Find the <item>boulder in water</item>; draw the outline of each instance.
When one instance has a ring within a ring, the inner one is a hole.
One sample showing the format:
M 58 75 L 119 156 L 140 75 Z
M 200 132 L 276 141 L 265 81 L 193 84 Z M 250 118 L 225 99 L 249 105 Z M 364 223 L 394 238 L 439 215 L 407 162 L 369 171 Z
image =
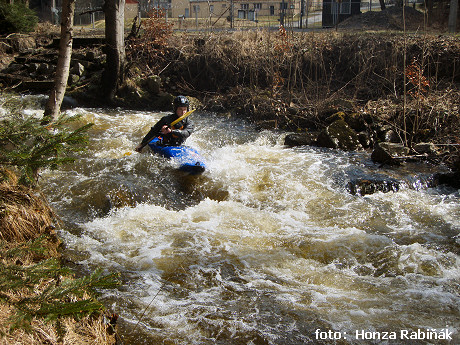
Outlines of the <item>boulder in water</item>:
M 335 121 L 325 129 L 319 134 L 316 142 L 317 146 L 343 150 L 346 151 L 350 151 L 362 149 L 362 146 L 359 140 L 357 133 L 351 129 L 345 121 L 340 119 Z

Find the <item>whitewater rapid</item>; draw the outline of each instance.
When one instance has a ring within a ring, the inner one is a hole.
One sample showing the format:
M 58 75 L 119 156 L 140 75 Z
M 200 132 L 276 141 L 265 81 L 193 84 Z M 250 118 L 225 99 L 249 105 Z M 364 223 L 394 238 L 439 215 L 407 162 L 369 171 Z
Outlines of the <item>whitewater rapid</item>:
M 133 149 L 163 113 L 96 109 L 74 109 L 83 116 L 77 125 L 93 122 L 88 150 L 80 155 L 74 164 L 56 171 L 42 173 L 41 185 L 50 201 L 63 220 L 64 227 L 60 232 L 66 247 L 65 256 L 83 272 L 99 267 L 118 273 L 123 284 L 115 291 L 103 291 L 102 298 L 108 307 L 119 315 L 120 335 L 127 343 L 144 344 L 170 343 L 179 344 L 277 344 L 336 343 L 353 344 L 386 343 L 374 337 L 393 332 L 398 336 L 387 344 L 409 344 L 400 331 L 435 330 L 452 332 L 453 340 L 411 339 L 412 343 L 459 344 L 460 296 L 459 246 L 460 212 L 459 191 L 443 188 L 415 188 L 415 176 L 427 174 L 426 167 L 414 165 L 398 168 L 380 169 L 372 163 L 368 153 L 351 153 L 308 147 L 288 148 L 283 145 L 285 133 L 274 131 L 259 131 L 242 121 L 197 112 L 192 116 L 196 129 L 186 144 L 197 148 L 206 160 L 208 168 L 200 177 L 183 176 L 167 159 L 151 155 L 146 147 L 141 155 Z M 362 197 L 347 193 L 346 183 L 355 178 L 383 175 L 407 181 L 407 187 L 395 193 L 378 193 Z

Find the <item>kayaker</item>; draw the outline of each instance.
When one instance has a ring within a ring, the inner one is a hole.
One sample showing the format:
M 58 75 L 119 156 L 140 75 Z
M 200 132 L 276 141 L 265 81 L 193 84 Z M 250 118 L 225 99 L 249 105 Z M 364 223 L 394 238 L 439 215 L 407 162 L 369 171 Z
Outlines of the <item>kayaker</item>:
M 173 121 L 184 115 L 189 109 L 190 105 L 189 100 L 184 96 L 180 95 L 175 98 L 173 102 L 173 107 L 174 113 L 163 117 L 155 124 L 143 139 L 141 143 L 134 149 L 138 152 L 141 152 L 144 146 L 146 146 L 154 137 L 161 137 L 163 145 L 171 145 L 178 146 L 184 143 L 184 142 L 194 130 L 193 124 L 188 117 L 175 124 L 172 129 L 170 125 Z

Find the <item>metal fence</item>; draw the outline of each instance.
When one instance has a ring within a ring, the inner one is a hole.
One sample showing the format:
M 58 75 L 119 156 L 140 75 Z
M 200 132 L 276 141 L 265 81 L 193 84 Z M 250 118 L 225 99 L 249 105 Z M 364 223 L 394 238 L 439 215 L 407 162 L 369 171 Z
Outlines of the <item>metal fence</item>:
M 257 12 L 250 9 L 244 9 L 234 10 L 233 16 L 230 16 L 228 12 L 219 18 L 216 16 L 210 16 L 206 18 L 199 18 L 198 15 L 187 18 L 182 17 L 178 18 L 168 18 L 169 22 L 174 24 L 174 29 L 186 31 L 240 29 L 263 28 L 278 28 L 282 23 L 285 28 L 298 29 L 317 29 L 334 26 L 345 19 L 353 15 L 368 11 L 380 11 L 380 5 L 378 0 L 367 2 L 360 2 L 356 0 L 342 0 L 338 2 L 334 0 L 324 0 L 324 2 L 315 2 L 301 12 L 299 8 L 295 11 L 289 10 L 283 11 L 279 9 L 271 15 L 258 15 Z
M 205 17 L 199 17 L 197 13 L 188 16 L 179 16 L 175 18 L 171 14 L 171 10 L 166 10 L 166 16 L 165 20 L 169 23 L 173 24 L 173 29 L 181 31 L 209 31 L 267 28 L 278 28 L 281 24 L 287 29 L 318 29 L 322 28 L 333 27 L 340 22 L 353 15 L 368 11 L 380 11 L 380 4 L 378 0 L 371 0 L 367 2 L 362 2 L 355 0 L 324 0 L 320 2 L 313 1 L 301 11 L 299 6 L 295 11 L 287 9 L 283 10 L 280 8 L 272 14 L 268 15 L 259 15 L 257 11 L 249 9 L 238 10 L 234 8 L 232 17 L 229 10 L 225 13 L 218 15 L 211 14 Z M 94 29 L 98 27 L 104 27 L 104 24 L 97 23 L 104 20 L 104 14 L 95 6 L 87 6 L 76 7 L 74 25 L 83 28 L 90 29 Z M 132 22 L 132 18 L 125 18 L 126 25 L 127 29 L 131 28 Z M 385 1 L 389 4 L 392 0 Z

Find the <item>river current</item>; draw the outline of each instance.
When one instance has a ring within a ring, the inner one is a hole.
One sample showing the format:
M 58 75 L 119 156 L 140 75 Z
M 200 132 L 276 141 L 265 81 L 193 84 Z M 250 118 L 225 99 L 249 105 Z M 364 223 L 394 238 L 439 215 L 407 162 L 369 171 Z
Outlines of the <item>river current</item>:
M 40 182 L 47 197 L 63 221 L 63 229 L 59 232 L 65 244 L 65 256 L 82 273 L 102 266 L 107 272 L 119 272 L 122 285 L 116 290 L 104 291 L 101 300 L 118 315 L 119 334 L 124 344 L 458 344 L 460 328 L 460 204 L 459 191 L 442 187 L 425 189 L 423 179 L 432 171 L 424 165 L 407 165 L 397 168 L 379 168 L 373 164 L 368 153 L 347 153 L 310 147 L 288 148 L 283 145 L 285 133 L 258 130 L 238 120 L 195 112 L 192 116 L 196 129 L 186 143 L 201 152 L 209 168 L 201 176 L 186 176 L 179 172 L 171 161 L 151 154 L 146 147 L 140 155 L 133 150 L 150 128 L 165 113 L 95 109 L 73 109 L 73 113 L 83 114 L 79 124 L 93 122 L 88 150 L 80 155 L 75 163 L 55 171 L 43 171 Z M 346 184 L 356 178 L 370 178 L 385 176 L 405 182 L 399 191 L 362 196 L 352 195 L 347 191 Z

